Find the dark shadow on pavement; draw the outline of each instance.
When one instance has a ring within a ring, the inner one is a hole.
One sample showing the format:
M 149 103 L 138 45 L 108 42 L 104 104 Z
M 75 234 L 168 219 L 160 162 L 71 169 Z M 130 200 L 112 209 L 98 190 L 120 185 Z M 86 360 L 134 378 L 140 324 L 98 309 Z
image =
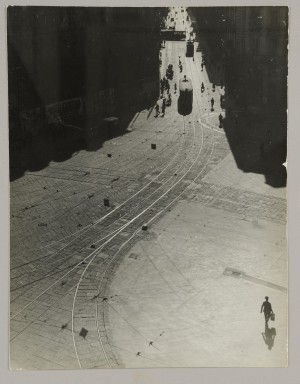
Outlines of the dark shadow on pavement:
M 34 136 L 27 133 L 26 136 L 10 140 L 10 180 L 13 181 L 23 176 L 26 171 L 34 172 L 39 171 L 48 166 L 51 161 L 58 162 L 63 162 L 75 155 L 81 150 L 96 151 L 101 148 L 105 141 L 121 136 L 129 132 L 127 129 L 130 123 L 138 113 L 146 109 L 152 108 L 157 99 L 158 93 L 148 98 L 146 101 L 140 100 L 139 105 L 132 105 L 130 110 L 125 110 L 121 108 L 116 112 L 115 116 L 117 119 L 117 124 L 110 124 L 102 118 L 96 118 L 85 121 L 83 119 L 75 121 L 64 121 L 64 126 L 58 122 L 55 124 L 44 124 L 43 128 L 39 130 L 39 134 Z M 122 104 L 122 99 L 119 103 Z

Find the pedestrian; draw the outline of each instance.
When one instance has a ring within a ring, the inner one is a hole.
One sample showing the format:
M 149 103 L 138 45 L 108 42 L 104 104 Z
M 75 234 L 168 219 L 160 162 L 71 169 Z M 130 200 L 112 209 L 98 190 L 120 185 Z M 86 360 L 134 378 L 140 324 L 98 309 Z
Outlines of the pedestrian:
M 273 311 L 271 303 L 269 301 L 269 297 L 267 296 L 266 295 L 265 300 L 262 304 L 260 313 L 264 312 L 265 320 L 265 321 L 267 324 L 269 320 Z
M 224 108 L 224 99 L 225 99 L 224 95 L 221 95 L 220 98 L 220 105 L 223 110 Z M 229 116 L 231 113 L 231 109 L 229 106 L 228 110 Z
M 167 106 L 171 106 L 172 101 L 170 92 L 168 95 L 168 98 L 166 104 Z
M 161 116 L 163 117 L 165 113 L 166 104 L 166 100 L 164 97 L 162 100 L 162 105 L 161 109 L 162 111 L 162 115 Z
M 202 81 L 201 88 L 201 92 L 203 93 L 205 89 L 204 83 Z
M 212 97 L 211 102 L 211 110 L 212 112 L 214 110 L 213 106 L 214 108 L 214 100 Z
M 177 83 L 175 83 L 174 86 L 174 94 L 176 94 L 177 88 Z
M 219 128 L 223 128 L 223 117 L 221 113 L 219 115 Z
M 182 72 L 183 68 L 182 64 L 181 66 L 180 64 L 180 74 Z
M 158 116 L 160 112 L 159 111 L 159 105 L 157 104 L 156 103 L 155 108 L 156 113 L 155 117 L 159 117 Z

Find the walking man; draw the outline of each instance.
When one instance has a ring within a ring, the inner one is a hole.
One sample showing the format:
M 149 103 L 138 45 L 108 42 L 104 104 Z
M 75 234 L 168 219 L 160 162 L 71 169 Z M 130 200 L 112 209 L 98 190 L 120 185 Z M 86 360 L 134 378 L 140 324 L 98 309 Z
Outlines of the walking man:
M 268 301 L 270 297 L 266 296 L 264 301 L 261 307 L 261 312 L 260 310 L 261 314 L 263 310 L 264 313 L 265 319 L 265 321 L 267 324 L 270 318 L 272 312 L 273 313 L 272 307 L 271 303 Z
M 164 87 L 164 81 L 162 78 L 160 81 L 160 87 L 161 95 L 163 93 Z
M 219 128 L 222 128 L 223 126 L 223 117 L 221 113 L 219 115 Z
M 166 88 L 168 95 L 170 90 L 170 85 L 168 80 L 166 80 L 166 84 L 165 88 Z
M 214 98 L 212 98 L 211 101 L 211 111 L 215 110 L 214 109 Z

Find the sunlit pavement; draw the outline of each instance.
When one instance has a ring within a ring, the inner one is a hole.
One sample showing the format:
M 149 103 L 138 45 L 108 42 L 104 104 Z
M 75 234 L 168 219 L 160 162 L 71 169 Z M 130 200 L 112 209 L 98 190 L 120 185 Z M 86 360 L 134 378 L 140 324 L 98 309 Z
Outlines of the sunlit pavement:
M 287 362 L 286 342 L 287 338 L 287 278 L 285 218 L 285 188 L 275 189 L 266 184 L 263 175 L 242 172 L 237 167 L 223 131 L 218 124 L 218 116 L 222 111 L 216 96 L 226 92 L 217 86 L 214 93 L 205 69 L 201 71 L 201 52 L 195 52 L 195 59 L 185 57 L 185 42 L 167 42 L 162 51 L 161 75 L 164 76 L 168 64 L 174 64 L 174 78 L 171 82 L 172 105 L 166 109 L 165 117 L 154 117 L 155 111 L 142 111 L 130 124 L 128 134 L 106 142 L 103 148 L 94 153 L 81 152 L 63 163 L 53 163 L 42 171 L 29 174 L 12 183 L 12 282 L 26 284 L 26 277 L 18 276 L 18 266 L 37 258 L 51 256 L 59 247 L 58 239 L 64 238 L 62 245 L 68 244 L 67 236 L 87 226 L 108 212 L 103 205 L 103 198 L 108 196 L 111 205 L 118 206 L 156 176 L 175 153 L 184 134 L 189 138 L 189 126 L 194 126 L 194 147 L 200 147 L 199 176 L 184 180 L 190 186 L 170 208 L 124 253 L 105 282 L 105 295 L 94 297 L 101 276 L 96 267 L 85 277 L 80 291 L 77 284 L 82 270 L 78 271 L 78 278 L 62 278 L 54 288 L 48 289 L 57 279 L 39 281 L 26 292 L 22 287 L 11 294 L 13 316 L 11 334 L 11 368 L 35 369 L 141 367 L 204 367 L 229 366 L 234 367 L 285 366 Z M 174 92 L 174 84 L 185 74 L 192 80 L 194 91 L 193 111 L 183 126 L 183 117 L 177 114 L 177 96 Z M 269 295 L 277 319 L 268 326 L 273 329 L 269 349 L 264 339 L 266 329 L 260 307 L 266 295 Z M 89 247 L 79 251 L 75 245 L 70 251 L 71 261 L 80 260 L 91 252 Z M 178 25 L 185 27 L 187 14 L 178 9 Z M 28 264 L 22 273 L 34 272 L 40 266 Z M 69 287 L 56 299 L 63 282 Z M 216 100 L 214 111 L 209 110 L 211 96 Z M 112 242 L 111 252 L 116 252 L 121 244 Z M 62 271 L 73 266 L 71 262 L 62 264 Z M 75 293 L 82 298 L 76 310 Z M 183 73 L 178 68 L 179 55 L 183 64 Z M 205 83 L 205 91 L 201 93 L 201 82 Z M 31 307 L 33 301 L 38 299 L 38 305 Z M 156 144 L 156 150 L 151 149 L 152 142 Z

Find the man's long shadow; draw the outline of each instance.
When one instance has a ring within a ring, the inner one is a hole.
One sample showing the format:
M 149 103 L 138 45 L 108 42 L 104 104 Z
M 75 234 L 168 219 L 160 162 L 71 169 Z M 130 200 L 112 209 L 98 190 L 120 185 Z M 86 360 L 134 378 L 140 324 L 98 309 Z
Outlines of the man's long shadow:
M 273 348 L 276 334 L 276 328 L 269 328 L 268 323 L 266 323 L 265 326 L 265 332 L 262 332 L 262 336 L 265 343 L 268 347 L 269 351 L 270 350 Z

